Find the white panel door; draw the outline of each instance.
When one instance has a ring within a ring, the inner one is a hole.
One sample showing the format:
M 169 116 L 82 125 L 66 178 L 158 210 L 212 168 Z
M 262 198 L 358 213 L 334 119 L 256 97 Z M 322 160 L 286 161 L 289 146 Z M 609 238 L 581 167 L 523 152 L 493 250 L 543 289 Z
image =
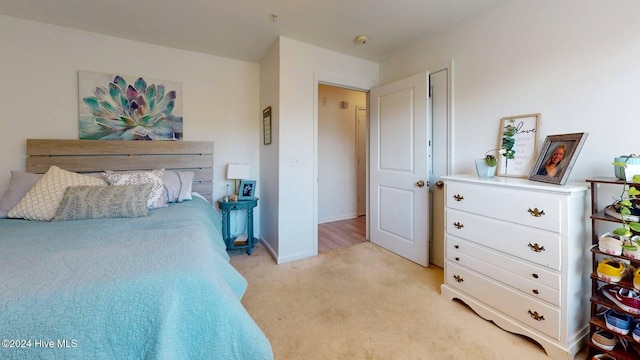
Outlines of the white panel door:
M 427 145 L 428 104 L 428 73 L 424 72 L 372 90 L 370 97 L 370 209 L 371 213 L 370 224 L 370 241 L 423 266 L 428 264 L 428 244 L 429 202 Z

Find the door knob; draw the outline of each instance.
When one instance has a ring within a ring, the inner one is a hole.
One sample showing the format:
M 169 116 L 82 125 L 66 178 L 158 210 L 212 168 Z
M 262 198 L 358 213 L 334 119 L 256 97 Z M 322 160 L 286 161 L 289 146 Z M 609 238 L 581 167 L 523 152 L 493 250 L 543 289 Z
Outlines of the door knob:
M 425 186 L 425 182 L 422 180 L 418 181 L 416 184 L 417 186 L 422 188 L 423 187 Z

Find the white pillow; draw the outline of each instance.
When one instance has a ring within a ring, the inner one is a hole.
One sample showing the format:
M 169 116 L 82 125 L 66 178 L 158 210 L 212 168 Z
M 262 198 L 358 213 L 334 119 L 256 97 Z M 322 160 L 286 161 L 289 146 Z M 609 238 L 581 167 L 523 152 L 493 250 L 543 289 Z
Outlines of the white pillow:
M 8 218 L 23 218 L 28 220 L 49 221 L 54 217 L 57 209 L 64 195 L 66 188 L 70 186 L 105 186 L 107 185 L 103 179 L 67 171 L 55 166 L 51 166 L 47 172 L 34 185 L 8 214 Z
M 104 172 L 103 176 L 109 185 L 140 185 L 150 183 L 154 184 L 146 206 L 150 209 L 155 209 L 167 206 L 165 198 L 163 180 L 164 169 L 158 169 L 160 170 L 124 172 Z

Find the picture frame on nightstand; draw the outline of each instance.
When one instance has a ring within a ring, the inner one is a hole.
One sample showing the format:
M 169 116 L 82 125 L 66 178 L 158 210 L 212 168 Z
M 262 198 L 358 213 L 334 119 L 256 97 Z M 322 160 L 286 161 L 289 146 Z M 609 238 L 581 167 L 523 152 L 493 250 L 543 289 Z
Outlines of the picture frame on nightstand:
M 254 199 L 255 192 L 256 182 L 255 180 L 241 180 L 239 189 L 238 200 L 250 200 Z

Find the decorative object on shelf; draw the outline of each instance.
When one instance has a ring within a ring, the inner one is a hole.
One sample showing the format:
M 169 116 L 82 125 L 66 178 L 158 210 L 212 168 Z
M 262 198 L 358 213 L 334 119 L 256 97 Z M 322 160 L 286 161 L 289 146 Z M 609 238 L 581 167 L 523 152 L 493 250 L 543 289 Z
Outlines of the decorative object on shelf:
M 619 157 L 614 158 L 614 172 L 616 177 L 621 180 L 631 181 L 634 175 L 640 175 L 640 156 L 633 154 L 628 155 L 622 155 Z
M 496 150 L 490 150 L 485 153 L 485 157 L 481 159 L 476 159 L 475 164 L 478 177 L 485 178 L 490 177 L 494 177 L 497 165 L 497 160 L 494 155 L 488 154 L 493 151 L 498 151 L 499 149 Z
M 583 145 L 589 133 L 573 133 L 571 134 L 552 135 L 547 136 L 536 161 L 530 172 L 529 180 L 544 182 L 555 184 L 564 185 L 568 178 L 572 168 Z
M 268 145 L 271 144 L 272 140 L 271 131 L 271 105 L 263 110 L 263 141 L 264 145 Z
M 239 192 L 238 197 L 239 200 L 250 200 L 254 198 L 256 182 L 255 180 L 241 180 Z
M 499 159 L 498 170 L 498 176 L 521 177 L 526 178 L 535 159 L 537 148 L 537 131 L 539 124 L 540 113 L 530 114 L 506 117 L 502 118 L 499 137 L 501 137 L 500 144 L 502 151 L 502 155 Z
M 237 181 L 245 179 L 249 177 L 249 165 L 240 163 L 229 163 L 227 166 L 226 178 L 234 181 L 234 193 L 231 195 L 237 195 L 238 193 Z M 232 197 L 229 198 L 233 201 Z
M 640 225 L 633 216 L 637 215 L 639 210 L 639 204 L 638 199 L 640 195 L 640 191 L 634 186 L 629 186 L 626 175 L 623 181 L 623 188 L 619 199 L 613 204 L 607 207 L 607 210 L 615 209 L 615 214 L 620 213 L 619 219 L 622 223 L 622 226 L 613 230 L 613 233 L 621 237 L 625 238 L 625 245 L 634 233 L 640 233 Z M 626 162 L 613 162 L 614 167 L 624 169 L 628 166 Z M 634 175 L 630 180 L 637 183 L 640 183 L 640 175 Z
M 79 76 L 79 139 L 146 140 L 181 140 L 183 136 L 182 93 L 182 82 L 158 80 L 140 77 L 80 71 Z

